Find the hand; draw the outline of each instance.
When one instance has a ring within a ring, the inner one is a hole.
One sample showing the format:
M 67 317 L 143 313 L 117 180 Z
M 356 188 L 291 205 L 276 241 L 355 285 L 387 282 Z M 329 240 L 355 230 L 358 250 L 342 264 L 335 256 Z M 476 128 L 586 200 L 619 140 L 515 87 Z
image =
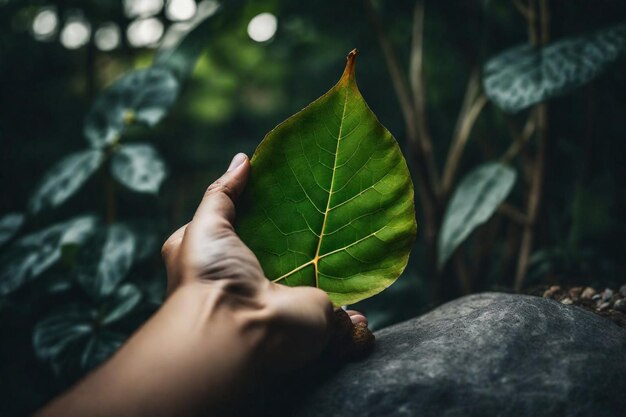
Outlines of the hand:
M 213 308 L 226 310 L 227 314 L 240 316 L 254 330 L 258 330 L 255 342 L 259 350 L 258 360 L 275 370 L 288 370 L 298 366 L 318 355 L 327 343 L 332 315 L 332 305 L 324 291 L 310 287 L 300 287 L 292 288 L 273 283 L 266 278 L 256 257 L 235 233 L 233 226 L 235 215 L 235 201 L 245 186 L 250 170 L 249 159 L 243 154 L 237 154 L 222 177 L 209 186 L 191 222 L 177 230 L 164 244 L 162 250 L 168 273 L 168 292 L 172 293 L 183 287 L 208 290 L 216 294 Z M 357 320 L 364 320 L 363 316 L 358 315 Z

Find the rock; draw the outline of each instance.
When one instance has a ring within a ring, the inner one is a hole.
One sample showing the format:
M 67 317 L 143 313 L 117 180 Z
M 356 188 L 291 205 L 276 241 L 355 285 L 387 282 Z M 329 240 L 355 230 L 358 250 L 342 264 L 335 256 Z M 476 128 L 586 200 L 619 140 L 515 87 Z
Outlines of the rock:
M 423 316 L 376 332 L 376 345 L 372 354 L 363 361 L 351 363 L 321 376 L 317 365 L 311 374 L 298 374 L 293 382 L 270 387 L 282 407 L 269 408 L 268 416 L 320 417 L 341 416 L 369 417 L 430 416 L 523 416 L 622 416 L 626 406 L 626 360 L 626 330 L 591 312 L 544 298 L 520 295 L 486 293 L 464 297 L 441 306 Z
M 562 304 L 569 305 L 573 304 L 573 300 L 571 298 L 567 297 L 561 300 L 561 302 Z
M 619 290 L 619 292 L 621 296 L 626 298 L 626 285 L 622 285 Z
M 569 298 L 573 299 L 571 300 L 576 300 L 580 297 L 583 290 L 583 287 L 572 287 L 568 292 Z
M 561 290 L 561 287 L 557 285 L 554 285 L 549 288 L 543 293 L 543 297 L 546 298 L 550 298 L 555 294 Z
M 581 295 L 581 298 L 586 299 L 592 299 L 596 294 L 596 292 L 594 288 L 590 287 L 586 287 L 583 291 Z
M 603 291 L 602 296 L 602 301 L 606 302 L 610 300 L 613 296 L 614 292 L 611 289 L 607 288 Z
M 609 309 L 611 307 L 611 303 L 609 302 L 602 302 L 597 308 L 598 311 L 603 311 Z
M 600 301 L 602 297 L 600 294 L 595 294 L 592 296 L 592 300 L 595 301 Z
M 618 299 L 614 304 L 614 309 L 622 312 L 626 313 L 626 300 L 622 299 Z

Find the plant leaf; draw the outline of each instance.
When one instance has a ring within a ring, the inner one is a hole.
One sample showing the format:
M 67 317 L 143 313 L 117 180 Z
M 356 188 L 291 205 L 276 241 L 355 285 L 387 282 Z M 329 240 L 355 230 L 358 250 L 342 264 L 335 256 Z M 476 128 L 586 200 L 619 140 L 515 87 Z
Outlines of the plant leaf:
M 456 249 L 470 234 L 476 228 L 487 221 L 511 191 L 516 178 L 516 173 L 511 167 L 498 163 L 486 163 L 475 169 L 463 178 L 453 195 L 445 213 L 438 243 L 438 263 L 441 268 Z
M 58 206 L 64 202 L 77 191 L 91 176 L 100 166 L 104 159 L 104 152 L 92 149 L 75 153 L 64 158 L 45 174 L 41 182 L 33 194 L 29 203 L 29 208 L 32 213 L 37 213 L 44 209 Z
M 71 306 L 46 318 L 38 323 L 35 327 L 33 335 L 33 346 L 37 357 L 43 360 L 55 360 L 73 342 L 88 335 L 93 332 L 93 312 L 76 306 Z
M 111 294 L 127 274 L 133 262 L 136 248 L 135 237 L 129 228 L 122 224 L 114 224 L 99 230 L 80 250 L 78 255 L 77 276 L 78 281 L 86 291 L 96 299 Z
M 132 144 L 122 146 L 117 150 L 112 159 L 111 170 L 113 176 L 124 185 L 135 191 L 147 193 L 157 193 L 162 182 L 165 178 L 167 174 L 166 166 L 154 147 L 147 144 Z
M 160 236 L 157 230 L 155 229 L 153 220 L 141 219 L 126 223 L 134 235 L 136 242 L 135 261 L 143 261 L 150 257 L 159 253 L 160 245 Z
M 581 36 L 564 39 L 541 47 L 526 44 L 512 48 L 492 58 L 485 64 L 483 81 L 486 94 L 494 103 L 507 112 L 517 112 L 532 105 L 573 90 L 594 78 L 626 51 L 626 24 L 616 26 Z
M 381 125 L 360 94 L 354 76 L 356 50 L 348 55 L 348 63 L 341 79 L 330 91 L 271 131 L 258 147 L 251 161 L 252 167 L 251 177 L 244 194 L 244 212 L 239 215 L 239 234 L 258 257 L 267 277 L 282 284 L 316 286 L 326 291 L 335 305 L 350 304 L 378 293 L 393 283 L 405 268 L 416 230 L 413 188 L 408 169 L 399 147 L 392 135 Z
M 22 225 L 25 219 L 24 214 L 20 213 L 10 213 L 0 218 L 0 246 L 8 241 L 18 232 Z
M 113 323 L 125 316 L 135 308 L 139 303 L 141 301 L 142 295 L 139 289 L 133 284 L 128 283 L 119 287 L 103 305 L 101 324 L 105 325 Z
M 105 361 L 120 348 L 127 338 L 126 336 L 120 333 L 105 330 L 101 330 L 90 338 L 86 344 L 80 359 L 80 366 L 83 371 L 89 371 Z
M 179 82 L 169 70 L 162 68 L 149 68 L 129 73 L 98 95 L 85 120 L 84 133 L 89 142 L 93 147 L 100 148 L 116 143 L 128 126 L 136 122 L 151 126 L 156 125 L 166 114 L 178 96 L 179 90 Z
M 0 257 L 0 295 L 5 295 L 15 290 L 25 283 L 37 277 L 54 264 L 61 258 L 62 246 L 82 243 L 95 229 L 97 222 L 96 218 L 92 216 L 82 216 L 62 223 L 56 224 L 38 232 L 23 237 L 13 244 Z

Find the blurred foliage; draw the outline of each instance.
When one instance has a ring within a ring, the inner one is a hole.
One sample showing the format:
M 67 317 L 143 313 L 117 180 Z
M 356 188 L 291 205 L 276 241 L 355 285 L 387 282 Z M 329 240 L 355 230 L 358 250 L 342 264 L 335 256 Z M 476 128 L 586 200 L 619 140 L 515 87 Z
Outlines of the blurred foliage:
M 0 388 L 6 399 L 0 406 L 0 415 L 27 415 L 111 354 L 161 304 L 166 282 L 158 249 L 168 234 L 189 220 L 207 185 L 222 172 L 236 151 L 251 153 L 267 131 L 323 93 L 342 70 L 347 51 L 359 47 L 359 87 L 375 114 L 404 146 L 405 128 L 381 50 L 362 3 L 355 0 L 311 2 L 264 0 L 224 3 L 222 10 L 200 22 L 182 44 L 176 34 L 182 29 L 167 20 L 163 11 L 157 13 L 174 43 L 160 48 L 132 48 L 123 33 L 134 18 L 126 17 L 122 2 L 97 0 L 0 0 L 0 141 L 3 151 L 0 156 L 0 302 L 2 353 Z M 540 90 L 520 107 L 550 98 L 549 155 L 541 214 L 527 282 L 528 286 L 559 282 L 606 286 L 623 281 L 626 270 L 623 251 L 626 246 L 626 177 L 625 150 L 626 70 L 623 42 L 611 36 L 614 46 L 606 61 L 567 51 L 574 73 L 582 62 L 592 76 L 569 77 L 577 85 Z M 426 1 L 423 61 L 428 118 L 437 161 L 444 162 L 470 72 L 504 51 L 527 42 L 526 22 L 510 1 Z M 358 304 L 376 328 L 413 316 L 462 292 L 452 267 L 435 276 L 424 261 L 428 256 L 422 241 L 417 242 L 407 272 L 387 292 Z M 456 251 L 472 262 L 472 290 L 511 289 L 514 266 L 510 260 L 520 228 L 491 207 L 489 220 L 474 229 Z M 551 3 L 553 40 L 573 39 L 584 44 L 585 36 L 624 23 L 626 7 L 621 0 L 606 0 L 600 5 L 579 0 Z M 77 49 L 65 49 L 57 34 L 43 41 L 32 34 L 33 20 L 43 7 L 54 7 L 62 23 L 79 9 L 94 31 L 104 22 L 114 22 L 122 28 L 121 45 L 112 51 L 99 51 L 91 41 Z M 461 179 L 484 162 L 498 160 L 513 141 L 509 127 L 522 125 L 527 109 L 511 116 L 489 103 L 478 117 L 459 169 Z M 403 67 L 408 67 L 414 1 L 374 2 Z M 268 42 L 253 42 L 245 31 L 251 17 L 269 11 L 278 17 L 278 30 Z M 507 199 L 513 204 L 522 205 L 527 176 L 520 160 L 511 162 L 519 177 Z M 520 73 L 531 78 L 523 87 L 533 88 L 532 70 Z M 423 217 L 418 201 L 418 236 Z M 536 55 L 525 47 L 515 53 Z M 556 63 L 550 71 L 559 71 L 563 64 Z

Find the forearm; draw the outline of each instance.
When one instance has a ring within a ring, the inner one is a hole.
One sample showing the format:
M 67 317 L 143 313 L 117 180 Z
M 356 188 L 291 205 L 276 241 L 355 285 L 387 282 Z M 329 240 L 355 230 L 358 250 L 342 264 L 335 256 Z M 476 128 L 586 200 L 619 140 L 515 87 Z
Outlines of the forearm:
M 120 416 L 192 416 L 202 412 L 219 412 L 225 408 L 230 408 L 232 398 L 246 389 L 246 385 L 255 380 L 253 359 L 256 343 L 262 336 L 262 328 L 254 329 L 245 310 L 241 314 L 220 302 L 220 293 L 201 286 L 184 286 L 173 294 L 156 314 L 105 364 L 40 412 L 39 416 Z

